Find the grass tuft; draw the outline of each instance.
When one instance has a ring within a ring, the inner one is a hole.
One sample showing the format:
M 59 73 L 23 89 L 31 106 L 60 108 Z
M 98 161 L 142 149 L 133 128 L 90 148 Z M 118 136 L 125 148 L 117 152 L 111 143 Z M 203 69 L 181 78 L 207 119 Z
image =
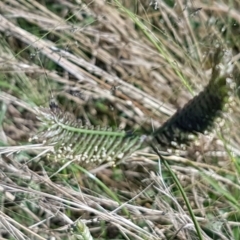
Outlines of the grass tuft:
M 148 1 L 137 0 L 133 1 L 73 0 L 50 1 L 2 0 L 0 6 L 0 185 L 0 239 L 157 239 L 240 239 L 239 208 L 240 139 L 239 124 L 239 48 L 240 4 L 236 1 Z M 81 147 L 93 156 L 95 143 L 116 147 L 125 142 L 127 146 L 114 153 L 120 163 L 113 166 L 106 161 L 91 165 L 75 161 Z M 125 137 L 136 135 L 159 133 L 162 125 L 165 130 L 159 141 L 152 144 L 156 153 L 146 144 L 135 149 Z M 60 152 L 65 148 L 69 151 L 71 143 L 76 154 L 70 158 Z M 34 144 L 27 142 L 38 135 L 40 141 Z M 62 114 L 45 115 L 56 110 L 58 105 Z M 79 144 L 83 135 L 91 135 L 84 143 Z M 164 144 L 166 139 L 174 143 L 177 139 L 180 144 Z M 123 159 L 122 151 L 127 148 L 129 154 Z M 48 139 L 47 132 L 56 138 Z M 95 137 L 96 129 L 102 137 Z M 111 144 L 110 138 L 116 139 Z

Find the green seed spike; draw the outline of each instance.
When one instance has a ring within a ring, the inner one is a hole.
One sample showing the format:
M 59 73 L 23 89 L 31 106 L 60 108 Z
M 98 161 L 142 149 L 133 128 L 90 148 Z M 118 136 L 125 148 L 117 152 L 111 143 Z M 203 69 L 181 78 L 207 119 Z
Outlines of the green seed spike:
M 213 127 L 214 121 L 220 115 L 229 96 L 229 92 L 230 88 L 228 83 L 231 79 L 229 77 L 232 70 L 232 65 L 219 63 L 223 56 L 220 56 L 221 51 L 217 49 L 213 57 L 212 77 L 205 89 L 186 104 L 182 109 L 177 111 L 172 117 L 161 126 L 145 141 L 146 137 L 129 134 L 125 131 L 113 130 L 110 128 L 101 128 L 88 125 L 84 125 L 80 122 L 75 121 L 73 116 L 68 113 L 63 113 L 58 107 L 54 106 L 49 109 L 41 108 L 37 109 L 39 119 L 43 122 L 43 130 L 37 135 L 37 139 L 39 139 L 47 144 L 54 145 L 56 160 L 60 160 L 64 161 L 73 160 L 79 161 L 82 166 L 88 168 L 108 162 L 113 164 L 124 159 L 147 143 L 151 145 L 154 151 L 158 148 L 171 147 L 174 143 L 174 148 L 181 144 L 187 144 L 193 139 L 188 137 L 191 135 L 196 135 L 199 133 L 203 133 Z M 161 146 L 157 147 L 158 143 Z
M 38 117 L 44 124 L 44 128 L 38 135 L 38 139 L 45 142 L 46 144 L 53 145 L 56 153 L 55 156 L 63 160 L 64 161 L 75 159 L 80 162 L 82 166 L 91 167 L 89 166 L 99 165 L 104 162 L 109 162 L 114 165 L 116 161 L 122 160 L 133 152 L 141 148 L 143 142 L 139 136 L 129 136 L 129 134 L 123 131 L 119 130 L 114 131 L 110 128 L 101 128 L 87 125 L 85 126 L 72 120 L 73 117 L 66 113 L 61 112 L 60 109 L 52 111 L 51 109 L 42 108 L 38 108 Z
M 177 111 L 174 115 L 153 133 L 153 139 L 161 146 L 170 146 L 172 142 L 179 144 L 186 144 L 190 141 L 189 136 L 191 134 L 203 133 L 208 130 L 213 126 L 216 117 L 220 116 L 226 102 L 227 102 L 229 95 L 229 87 L 227 81 L 228 76 L 229 78 L 229 69 L 225 68 L 225 70 L 221 69 L 221 67 L 225 67 L 219 64 L 221 58 L 220 53 L 223 52 L 217 49 L 213 58 L 214 64 L 213 62 L 212 75 L 211 80 L 204 90 L 187 103 L 182 109 Z M 227 66 L 231 69 L 231 65 Z
M 81 220 L 77 220 L 77 222 L 71 227 L 71 231 L 74 237 L 74 239 L 79 240 L 93 240 L 93 237 L 92 237 L 90 232 L 88 228 L 85 223 L 84 224 Z

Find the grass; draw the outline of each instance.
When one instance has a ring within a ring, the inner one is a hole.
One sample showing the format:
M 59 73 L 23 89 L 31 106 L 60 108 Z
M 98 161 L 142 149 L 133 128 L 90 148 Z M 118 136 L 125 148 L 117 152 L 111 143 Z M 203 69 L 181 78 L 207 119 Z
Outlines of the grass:
M 47 107 L 54 97 L 62 109 L 86 124 L 90 123 L 101 128 L 107 126 L 140 132 L 150 132 L 158 127 L 174 113 L 207 85 L 211 75 L 212 53 L 216 45 L 221 44 L 224 52 L 232 52 L 232 58 L 238 67 L 240 41 L 237 37 L 240 21 L 239 17 L 240 5 L 238 1 L 217 1 L 208 4 L 204 1 L 193 2 L 177 1 L 174 7 L 171 1 L 159 1 L 157 5 L 150 5 L 150 1 L 104 1 L 100 0 L 86 1 L 36 1 L 14 0 L 10 2 L 3 0 L 0 4 L 1 21 L 0 26 L 0 104 L 0 142 L 0 164 L 1 168 L 0 183 L 0 239 L 82 239 L 239 239 L 239 142 L 239 123 L 238 94 L 237 90 L 231 94 L 232 101 L 227 104 L 222 116 L 226 123 L 218 122 L 212 132 L 201 136 L 184 149 L 172 150 L 172 155 L 160 158 L 148 147 L 133 153 L 129 158 L 113 167 L 104 164 L 84 169 L 75 159 L 59 161 L 53 151 L 53 147 L 39 143 L 29 143 L 28 139 L 33 138 L 42 126 L 35 108 L 39 106 Z M 238 85 L 238 70 L 231 75 Z

